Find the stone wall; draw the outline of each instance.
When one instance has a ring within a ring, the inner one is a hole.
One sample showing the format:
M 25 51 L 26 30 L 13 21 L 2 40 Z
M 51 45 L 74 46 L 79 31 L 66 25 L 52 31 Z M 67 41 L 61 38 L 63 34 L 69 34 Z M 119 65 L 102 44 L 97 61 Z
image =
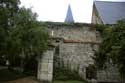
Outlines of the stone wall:
M 86 25 L 80 26 L 58 26 L 54 25 L 56 26 L 50 26 L 48 30 L 50 35 L 52 35 L 52 37 L 59 38 L 63 38 L 65 40 L 79 41 L 82 42 L 97 42 L 96 37 L 96 31 L 92 31 L 90 26 Z
M 49 23 L 47 25 L 49 34 L 51 38 L 50 39 L 51 44 L 55 47 L 55 50 L 51 51 L 46 51 L 48 52 L 43 55 L 46 56 L 40 59 L 40 63 L 38 67 L 39 71 L 38 72 L 38 79 L 41 80 L 45 80 L 52 81 L 53 69 L 53 58 L 51 59 L 51 56 L 54 56 L 55 59 L 56 57 L 57 63 L 54 63 L 56 66 L 60 66 L 62 65 L 66 67 L 72 69 L 70 70 L 74 70 L 78 71 L 78 72 L 81 77 L 86 79 L 86 70 L 89 65 L 94 64 L 92 57 L 94 55 L 94 51 L 98 49 L 100 41 L 100 37 L 98 32 L 92 29 L 91 25 L 87 24 L 69 24 L 71 25 L 56 23 L 57 24 Z M 111 66 L 110 65 L 109 69 L 105 70 L 97 71 L 97 81 L 102 82 L 107 82 L 117 80 L 118 76 L 118 71 L 114 71 L 118 69 L 115 68 L 115 69 Z M 49 60 L 50 58 L 52 62 L 48 62 Z M 46 59 L 47 57 L 48 59 Z
M 55 44 L 58 48 L 58 52 L 56 53 L 56 57 L 54 57 L 59 59 L 57 60 L 60 66 L 62 65 L 66 67 L 71 69 L 72 70 L 76 70 L 82 78 L 86 78 L 86 67 L 87 67 L 92 64 L 94 64 L 94 62 L 92 58 L 92 57 L 94 54 L 94 50 L 97 50 L 98 46 L 98 44 L 99 44 L 97 40 L 96 31 L 92 30 L 91 29 L 90 25 L 74 26 L 76 25 L 72 26 L 64 26 L 66 25 L 62 26 L 54 25 L 52 26 L 51 24 L 48 29 L 49 33 L 54 40 L 53 39 L 53 44 Z
M 111 64 L 107 64 L 106 67 L 107 65 L 106 69 L 102 70 L 98 70 L 97 74 L 97 78 L 98 82 L 105 82 L 103 81 L 108 82 L 112 82 L 119 83 L 121 81 L 120 76 L 118 72 L 117 66 L 116 68 L 115 65 Z
M 62 64 L 66 67 L 70 68 L 71 70 L 75 70 L 79 72 L 79 74 L 82 78 L 86 78 L 86 67 L 87 67 L 92 64 L 94 64 L 94 62 L 92 58 L 93 54 L 94 56 L 94 50 L 93 52 L 94 48 L 94 47 L 93 45 L 88 43 L 89 44 L 75 43 L 64 43 L 60 45 L 59 46 L 59 52 L 60 50 L 59 55 L 59 59 L 62 60 L 63 63 Z

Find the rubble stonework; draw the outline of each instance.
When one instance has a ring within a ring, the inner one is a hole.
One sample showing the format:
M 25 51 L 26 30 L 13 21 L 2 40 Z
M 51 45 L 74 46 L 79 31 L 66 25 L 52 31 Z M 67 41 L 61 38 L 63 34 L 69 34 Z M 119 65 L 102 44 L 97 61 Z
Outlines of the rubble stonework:
M 52 40 L 50 41 L 55 47 L 55 50 L 47 53 L 45 56 L 51 55 L 51 52 L 53 52 L 53 54 L 52 56 L 57 59 L 58 62 L 56 63 L 54 63 L 55 64 L 58 66 L 61 66 L 62 65 L 66 67 L 71 69 L 72 70 L 76 70 L 82 78 L 86 79 L 86 69 L 89 65 L 94 64 L 92 57 L 94 54 L 95 50 L 99 50 L 98 49 L 100 42 L 100 38 L 98 37 L 99 33 L 97 31 L 90 29 L 92 28 L 91 25 L 87 24 L 78 25 L 69 25 L 61 24 L 61 25 L 57 23 L 57 24 L 50 23 L 49 25 L 48 23 L 48 28 L 47 28 Z M 107 79 L 111 81 L 116 80 L 117 80 L 116 73 L 112 72 L 113 68 L 112 70 L 108 70 L 108 73 L 109 71 L 111 77 L 110 78 L 106 78 L 106 74 L 102 73 L 103 71 L 106 72 L 106 70 L 101 71 L 97 71 L 97 81 L 101 81 L 100 80 L 103 82 L 107 81 Z M 47 80 L 52 81 L 52 77 L 53 73 L 52 74 L 53 69 L 52 65 L 53 65 L 53 63 L 52 63 L 50 63 L 52 68 L 49 70 L 48 71 L 46 67 L 47 72 L 51 71 L 51 73 L 46 73 L 46 75 L 51 75 L 49 79 L 47 76 L 41 76 L 46 72 L 40 72 L 42 73 L 38 74 L 38 79 L 45 80 Z M 39 70 L 39 71 L 43 71 L 41 70 L 45 68 L 43 66 L 42 64 Z M 46 62 L 43 57 L 42 60 Z M 57 47 L 58 49 L 57 51 L 56 49 Z M 57 63 L 61 63 L 58 65 Z M 40 63 L 43 64 L 43 62 Z M 43 78 L 46 77 L 48 78 Z M 49 64 L 48 62 L 47 64 Z
M 82 78 L 86 78 L 86 66 L 87 68 L 90 64 L 94 64 L 94 62 L 92 58 L 92 57 L 94 53 L 93 49 L 91 45 L 92 44 L 86 44 L 74 43 L 76 44 L 72 43 L 64 43 L 63 45 L 62 43 L 59 47 L 61 48 L 59 48 L 60 52 L 59 55 L 59 59 L 63 61 L 64 66 L 70 68 L 71 70 L 75 70 L 79 72 L 79 74 Z
M 105 82 L 103 81 L 107 82 L 111 82 L 118 83 L 121 81 L 120 76 L 118 72 L 118 70 L 116 66 L 110 63 L 109 63 L 105 66 L 107 66 L 106 69 L 102 70 L 98 70 L 97 75 L 97 80 L 100 82 Z

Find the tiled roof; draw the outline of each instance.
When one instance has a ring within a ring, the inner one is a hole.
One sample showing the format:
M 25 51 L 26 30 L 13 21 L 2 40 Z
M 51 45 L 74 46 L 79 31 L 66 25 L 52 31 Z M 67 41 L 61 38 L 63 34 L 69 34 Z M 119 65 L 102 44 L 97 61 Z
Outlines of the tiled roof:
M 104 24 L 116 24 L 117 21 L 123 19 L 125 19 L 125 2 L 115 2 L 101 1 L 95 1 L 94 4 L 101 19 Z

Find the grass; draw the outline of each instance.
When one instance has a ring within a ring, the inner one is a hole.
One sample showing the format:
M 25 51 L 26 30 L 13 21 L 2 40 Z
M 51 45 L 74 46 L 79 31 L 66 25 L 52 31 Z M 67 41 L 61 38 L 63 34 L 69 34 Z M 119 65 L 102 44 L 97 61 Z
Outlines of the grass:
M 65 81 L 55 81 L 52 83 L 85 83 L 85 82 L 73 80 L 69 80 Z
M 26 75 L 23 74 L 18 72 L 12 72 L 7 69 L 1 69 L 0 72 L 0 82 L 14 80 L 20 78 L 22 78 L 26 76 Z

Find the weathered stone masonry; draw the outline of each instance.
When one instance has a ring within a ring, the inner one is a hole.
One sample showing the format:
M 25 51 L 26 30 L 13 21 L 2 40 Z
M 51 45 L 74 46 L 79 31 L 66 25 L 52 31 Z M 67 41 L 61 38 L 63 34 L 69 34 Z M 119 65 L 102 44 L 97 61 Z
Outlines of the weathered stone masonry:
M 55 46 L 51 49 L 50 49 L 44 53 L 42 58 L 38 61 L 40 61 L 40 63 L 38 67 L 39 71 L 38 72 L 38 76 L 37 76 L 39 80 L 43 81 L 47 81 L 51 82 L 53 77 L 53 65 L 54 59 L 52 58 L 56 58 L 58 59 L 58 63 L 55 63 L 57 67 L 62 65 L 71 69 L 71 70 L 75 70 L 79 72 L 79 74 L 82 78 L 86 79 L 86 69 L 89 65 L 94 64 L 92 57 L 94 55 L 94 51 L 97 50 L 100 42 L 98 41 L 100 40 L 98 36 L 97 31 L 90 29 L 92 28 L 91 25 L 87 24 L 73 24 L 67 25 L 58 23 L 56 24 L 51 23 L 49 24 L 48 25 L 48 30 L 50 37 L 51 35 L 50 41 L 52 46 Z M 107 79 L 103 71 L 99 71 L 98 73 L 97 71 L 97 80 L 105 81 Z M 115 79 L 112 77 L 113 78 L 108 77 L 108 79 L 109 81 Z M 113 75 L 111 71 L 111 75 L 109 76 Z M 57 47 L 58 49 L 58 50 L 56 49 Z M 114 70 L 113 73 L 115 72 Z M 61 64 L 58 64 L 59 63 Z
M 91 30 L 91 29 L 90 25 L 85 24 L 87 25 L 77 26 L 79 25 L 75 26 L 60 26 L 56 25 L 52 26 L 49 27 L 48 30 L 50 34 L 53 39 L 53 44 L 55 45 L 55 49 L 57 46 L 59 50 L 59 52 L 56 56 L 57 59 L 58 57 L 58 60 L 60 64 L 60 65 L 64 65 L 66 67 L 70 68 L 71 70 L 75 70 L 79 72 L 79 74 L 82 78 L 86 78 L 86 67 L 87 67 L 91 64 L 93 64 L 93 60 L 92 57 L 94 54 L 94 49 L 95 51 L 98 47 L 98 42 L 96 36 L 96 31 Z
M 86 44 L 82 43 L 84 44 L 80 43 L 65 43 L 63 44 L 62 44 L 58 47 L 60 47 L 60 55 L 59 53 L 60 60 L 62 60 L 65 67 L 67 67 L 71 69 L 72 70 L 76 70 L 80 73 L 79 74 L 82 78 L 86 78 L 86 67 L 87 67 L 91 64 L 93 64 L 93 60 L 92 57 L 94 53 L 93 54 L 93 49 L 91 44 L 87 43 L 89 44 Z

